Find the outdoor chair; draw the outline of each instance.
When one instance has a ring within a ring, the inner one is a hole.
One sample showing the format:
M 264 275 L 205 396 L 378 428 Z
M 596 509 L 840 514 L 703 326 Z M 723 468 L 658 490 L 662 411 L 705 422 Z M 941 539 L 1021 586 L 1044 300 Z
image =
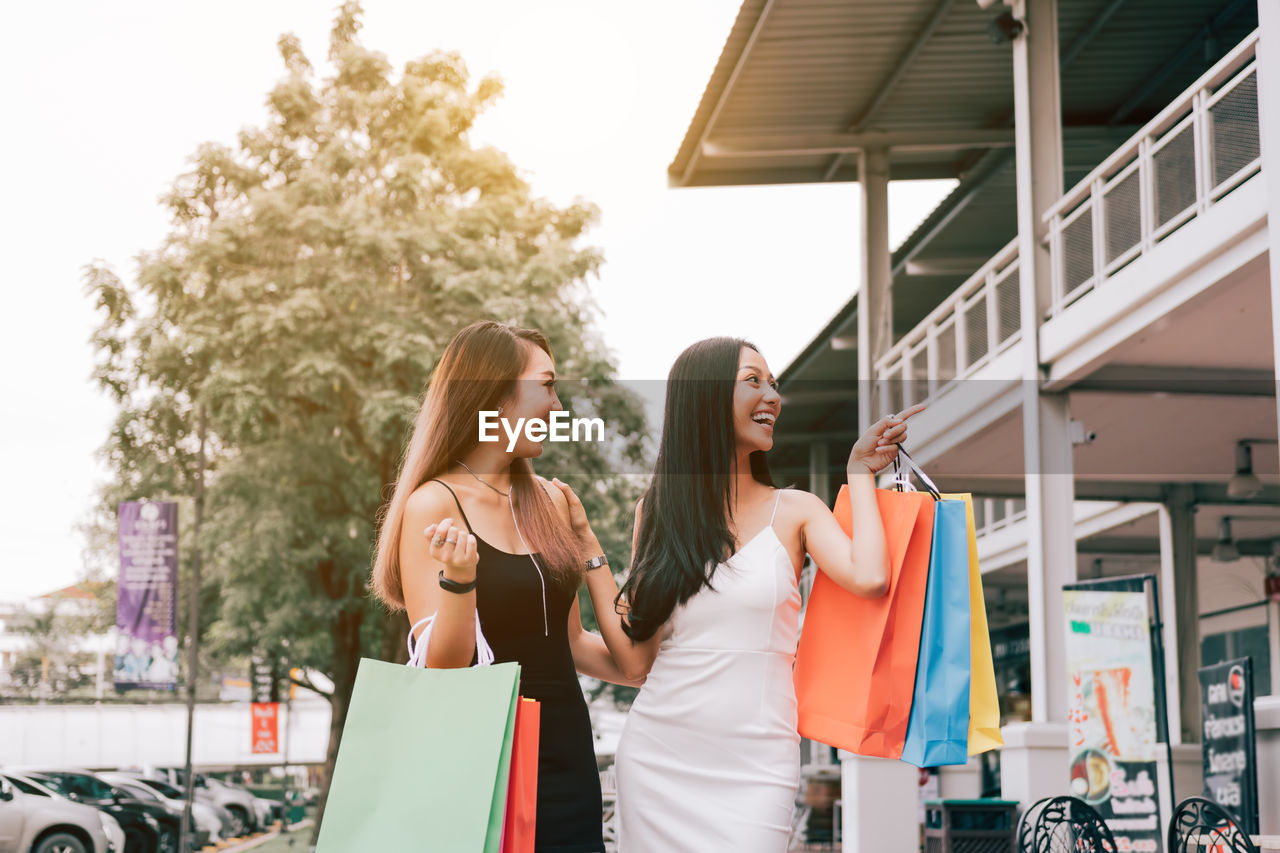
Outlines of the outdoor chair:
M 1118 853 L 1118 847 L 1112 834 L 1096 810 L 1078 798 L 1067 796 L 1057 796 L 1040 800 L 1029 808 L 1020 822 L 1018 833 L 1018 853 Z
M 1223 853 L 1257 853 L 1258 849 L 1228 811 L 1213 801 L 1203 797 L 1190 797 L 1180 803 L 1175 810 L 1168 829 L 1167 846 L 1170 853 L 1201 853 L 1206 850 L 1219 851 Z

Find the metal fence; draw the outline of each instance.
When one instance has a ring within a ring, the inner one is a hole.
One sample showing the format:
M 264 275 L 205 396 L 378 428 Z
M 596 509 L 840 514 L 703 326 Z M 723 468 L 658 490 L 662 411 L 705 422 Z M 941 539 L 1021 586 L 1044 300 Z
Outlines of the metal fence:
M 1049 316 L 1054 316 L 1195 219 L 1260 170 L 1255 31 L 1065 195 L 1045 214 L 1053 275 L 1053 298 Z
M 1049 317 L 1054 316 L 1195 219 L 1260 171 L 1255 31 L 1065 195 L 1045 214 L 1053 278 L 1053 296 Z M 880 411 L 898 411 L 907 406 L 932 399 L 962 379 L 970 377 L 1022 338 L 1018 247 L 1016 239 L 1003 248 L 875 363 L 875 375 Z

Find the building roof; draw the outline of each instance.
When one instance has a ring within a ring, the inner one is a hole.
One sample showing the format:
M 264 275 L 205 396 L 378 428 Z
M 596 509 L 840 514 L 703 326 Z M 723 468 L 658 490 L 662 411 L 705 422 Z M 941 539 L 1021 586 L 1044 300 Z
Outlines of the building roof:
M 974 0 L 744 0 L 668 174 L 672 187 L 857 181 L 857 148 L 888 144 L 891 179 L 956 178 L 960 184 L 894 252 L 892 289 L 894 338 L 910 330 L 985 261 L 1016 236 L 1016 207 L 1012 144 L 1013 84 L 1010 42 L 993 40 L 989 29 L 1007 7 L 980 8 Z M 1074 184 L 1257 25 L 1254 0 L 1058 0 L 1062 81 L 1064 188 Z M 856 298 L 848 301 L 780 375 L 788 412 L 779 425 L 772 460 L 783 481 L 807 479 L 808 451 L 803 436 L 848 434 L 848 441 L 831 443 L 832 469 L 838 471 L 856 433 Z
M 747 185 L 857 179 L 856 158 L 849 154 L 859 146 L 889 144 L 893 179 L 962 177 L 988 150 L 1012 147 L 1013 83 L 1010 41 L 991 38 L 992 21 L 1009 10 L 1000 5 L 985 10 L 970 0 L 745 0 L 668 172 L 673 186 Z M 1151 115 L 1256 25 L 1256 5 L 1250 0 L 1062 0 L 1058 5 L 1064 124 L 1069 136 L 1084 141 Z
M 38 599 L 55 599 L 64 600 L 69 599 L 92 600 L 96 598 L 93 582 L 82 582 L 37 596 Z

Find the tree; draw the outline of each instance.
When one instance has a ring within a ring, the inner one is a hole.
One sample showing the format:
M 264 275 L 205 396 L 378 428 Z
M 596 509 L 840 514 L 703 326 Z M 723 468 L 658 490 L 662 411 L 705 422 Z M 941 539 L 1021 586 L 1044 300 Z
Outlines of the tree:
M 141 256 L 136 284 L 129 285 L 100 263 L 87 268 L 86 287 L 104 316 L 93 340 L 100 355 L 96 376 L 121 407 L 104 452 L 116 476 L 103 500 L 190 498 L 196 487 L 198 413 L 207 419 L 204 522 L 198 539 L 208 580 L 202 595 L 208 638 L 227 655 L 287 654 L 288 665 L 322 672 L 333 682 L 329 778 L 360 656 L 400 659 L 407 622 L 387 615 L 366 593 L 377 517 L 397 473 L 401 451 L 430 370 L 452 333 L 477 318 L 511 321 L 543 330 L 553 343 L 561 375 L 587 380 L 563 390 L 566 405 L 607 413 L 611 442 L 556 446 L 544 468 L 571 479 L 588 474 L 600 485 L 580 490 L 618 567 L 629 549 L 628 520 L 639 484 L 611 472 L 617 462 L 641 463 L 643 418 L 638 399 L 609 380 L 616 368 L 592 327 L 594 312 L 584 281 L 599 268 L 600 255 L 576 244 L 597 213 L 585 202 L 559 207 L 535 197 L 504 153 L 473 145 L 467 134 L 475 119 L 502 91 L 498 80 L 485 77 L 473 86 L 460 56 L 437 52 L 408 63 L 396 80 L 385 56 L 360 45 L 360 5 L 346 2 L 337 13 L 329 41 L 332 76 L 320 80 L 295 37 L 285 34 L 278 43 L 287 74 L 267 97 L 268 121 L 240 133 L 236 146 L 203 145 L 164 201 L 172 215 L 172 231 L 159 249 Z

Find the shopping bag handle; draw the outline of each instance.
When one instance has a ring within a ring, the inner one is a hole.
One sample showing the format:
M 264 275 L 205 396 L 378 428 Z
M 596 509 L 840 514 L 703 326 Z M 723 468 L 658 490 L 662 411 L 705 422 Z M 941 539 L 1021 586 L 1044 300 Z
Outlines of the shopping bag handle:
M 409 654 L 408 667 L 426 668 L 426 656 L 430 634 L 437 614 L 433 614 L 420 620 L 411 627 L 407 639 L 407 646 Z M 475 619 L 477 666 L 491 665 L 495 660 L 495 656 L 482 632 L 479 616 L 477 611 Z M 414 632 L 422 625 L 426 626 L 415 643 Z
M 940 490 L 914 460 L 902 445 L 897 444 L 898 451 L 893 461 L 895 475 L 892 482 L 898 491 L 908 490 L 915 491 L 914 487 L 910 481 L 910 474 L 914 473 L 925 486 L 931 495 L 937 500 L 941 500 Z M 901 458 L 903 467 L 899 467 Z

